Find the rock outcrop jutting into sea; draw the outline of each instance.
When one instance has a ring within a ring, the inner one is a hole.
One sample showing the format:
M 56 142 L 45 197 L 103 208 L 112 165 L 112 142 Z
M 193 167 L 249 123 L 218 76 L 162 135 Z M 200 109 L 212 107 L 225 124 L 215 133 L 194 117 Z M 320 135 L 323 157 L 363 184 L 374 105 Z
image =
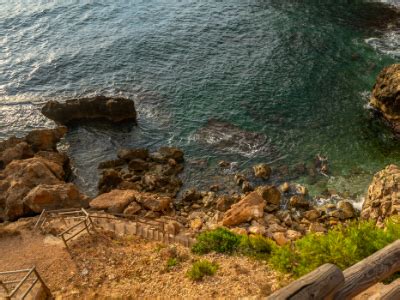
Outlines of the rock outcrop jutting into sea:
M 375 174 L 372 182 L 369 187 L 367 196 L 362 208 L 361 217 L 365 219 L 371 219 L 382 223 L 386 218 L 400 213 L 400 201 L 399 197 L 400 189 L 400 168 L 395 165 L 389 165 L 384 169 Z
M 105 120 L 116 123 L 120 123 L 126 121 L 136 123 L 136 113 L 134 101 L 126 98 L 118 97 L 94 96 L 96 97 L 74 99 L 68 100 L 64 103 L 62 103 L 55 101 L 50 101 L 45 104 L 41 111 L 48 118 L 60 124 L 66 125 L 78 121 Z
M 396 134 L 400 136 L 400 64 L 393 64 L 383 69 L 379 74 L 374 85 L 370 101 L 370 105 L 375 108 L 390 125 Z
M 70 178 L 71 171 L 68 156 L 64 153 L 60 153 L 56 148 L 57 144 L 66 132 L 66 127 L 60 127 L 55 129 L 49 129 L 35 130 L 31 132 L 24 138 L 11 137 L 7 140 L 0 142 L 0 221 L 5 220 L 14 220 L 20 217 L 35 213 L 39 213 L 44 209 L 55 209 L 67 207 L 77 207 L 86 206 L 88 198 L 80 192 L 74 184 L 65 182 Z

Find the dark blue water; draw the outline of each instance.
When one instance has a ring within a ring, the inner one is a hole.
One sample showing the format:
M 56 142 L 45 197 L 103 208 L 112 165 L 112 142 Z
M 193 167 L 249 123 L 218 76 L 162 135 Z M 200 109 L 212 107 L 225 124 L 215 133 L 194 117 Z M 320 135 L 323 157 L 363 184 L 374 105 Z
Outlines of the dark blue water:
M 315 193 L 328 189 L 362 195 L 373 173 L 390 163 L 400 163 L 400 145 L 380 123 L 372 119 L 365 106 L 376 75 L 382 67 L 399 60 L 399 33 L 394 12 L 382 4 L 361 1 L 351 4 L 343 4 L 332 1 L 127 1 L 117 4 L 71 2 L 67 4 L 39 2 L 14 3 L 0 0 L 0 139 L 14 134 L 21 135 L 32 128 L 54 126 L 39 113 L 40 105 L 50 99 L 60 99 L 97 94 L 120 95 L 133 98 L 138 108 L 139 126 L 131 131 L 119 128 L 82 126 L 71 130 L 65 145 L 73 159 L 79 184 L 90 191 L 95 189 L 98 162 L 114 156 L 116 149 L 122 146 L 145 146 L 153 149 L 166 144 L 183 147 L 189 161 L 206 160 L 209 168 L 187 177 L 191 185 L 206 180 L 216 163 L 222 159 L 238 162 L 240 169 L 259 161 L 272 162 L 276 168 L 303 163 L 310 165 L 317 153 L 328 156 L 330 164 L 330 178 L 321 175 L 317 180 L 309 180 L 307 174 L 296 179 L 307 184 Z M 210 118 L 229 125 L 213 126 Z M 254 141 L 248 133 L 258 133 L 261 138 Z

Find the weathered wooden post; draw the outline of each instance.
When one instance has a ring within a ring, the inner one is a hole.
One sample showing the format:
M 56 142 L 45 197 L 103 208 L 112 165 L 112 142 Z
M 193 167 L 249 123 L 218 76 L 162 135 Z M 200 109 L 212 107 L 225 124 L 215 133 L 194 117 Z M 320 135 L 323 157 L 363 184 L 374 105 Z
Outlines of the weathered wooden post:
M 354 296 L 365 290 L 371 286 L 385 279 L 394 273 L 400 270 L 400 240 L 398 240 L 382 249 L 347 269 L 343 273 L 345 278 L 345 282 L 335 295 L 334 299 L 337 300 L 350 299 Z
M 269 300 L 283 300 L 288 299 L 292 300 L 331 299 L 340 286 L 342 286 L 344 282 L 344 277 L 342 271 L 336 266 L 332 264 L 324 264 L 318 268 L 274 293 L 267 298 Z

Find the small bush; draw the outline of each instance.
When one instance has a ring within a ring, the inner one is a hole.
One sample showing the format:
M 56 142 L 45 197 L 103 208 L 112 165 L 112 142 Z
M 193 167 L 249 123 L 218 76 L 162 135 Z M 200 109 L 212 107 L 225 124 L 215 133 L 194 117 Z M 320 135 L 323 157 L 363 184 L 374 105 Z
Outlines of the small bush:
M 195 280 L 199 280 L 203 279 L 204 276 L 211 276 L 215 274 L 218 268 L 218 265 L 211 262 L 207 260 L 201 260 L 194 263 L 191 268 L 187 273 L 190 279 Z
M 241 236 L 234 233 L 224 228 L 221 227 L 214 230 L 201 233 L 197 238 L 197 242 L 192 246 L 192 252 L 198 254 L 205 254 L 214 251 L 220 253 L 231 253 L 236 250 L 241 240 Z
M 242 235 L 240 243 L 238 246 L 238 252 L 239 252 L 245 255 L 254 257 L 258 259 L 268 259 L 273 247 L 274 247 L 274 243 L 270 240 L 259 235 L 252 236 Z
M 396 240 L 400 238 L 400 225 L 390 221 L 388 222 L 385 230 L 378 228 L 371 222 L 364 222 L 353 222 L 346 226 L 338 226 L 330 231 L 325 235 L 309 234 L 295 242 L 292 246 L 274 247 L 269 261 L 278 270 L 288 273 L 292 273 L 295 277 L 299 277 L 326 263 L 333 263 L 343 270 L 363 259 Z
M 170 270 L 176 266 L 179 264 L 177 263 L 179 263 L 177 258 L 169 258 L 167 261 L 166 266 L 167 264 L 167 269 Z

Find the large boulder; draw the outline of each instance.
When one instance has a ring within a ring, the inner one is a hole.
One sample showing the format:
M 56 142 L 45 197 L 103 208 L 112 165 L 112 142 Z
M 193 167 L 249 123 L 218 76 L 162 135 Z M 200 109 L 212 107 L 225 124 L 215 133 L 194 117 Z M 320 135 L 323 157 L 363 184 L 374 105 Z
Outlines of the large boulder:
M 71 183 L 62 183 L 58 184 L 51 185 L 45 184 L 41 184 L 34 188 L 25 196 L 22 203 L 32 211 L 36 213 L 40 213 L 44 209 L 50 210 L 53 209 L 58 209 L 68 207 L 85 207 L 88 203 L 88 197 L 81 193 L 75 185 Z
M 368 189 L 368 193 L 362 208 L 361 215 L 362 219 L 372 219 L 381 222 L 386 218 L 391 216 L 400 214 L 400 168 L 395 165 L 389 165 L 383 170 L 375 174 L 371 183 Z
M 135 202 L 145 209 L 150 210 L 154 212 L 159 212 L 168 210 L 172 202 L 172 198 L 151 193 L 141 192 L 134 190 L 125 190 L 115 189 L 110 192 L 102 194 L 90 201 L 90 207 L 94 209 L 107 211 L 111 213 L 122 213 L 127 209 L 126 213 L 132 213 L 132 209 L 128 209 L 134 207 L 135 213 L 140 210 L 138 205 L 131 203 Z
M 8 220 L 13 220 L 30 212 L 24 206 L 23 199 L 32 189 L 41 184 L 59 184 L 63 183 L 63 179 L 65 174 L 62 166 L 42 158 L 37 157 L 23 160 L 15 160 L 8 164 L 4 170 L 0 174 L 0 207 L 3 212 L 3 216 L 0 216 L 0 218 Z
M 370 101 L 370 105 L 380 112 L 383 117 L 389 122 L 393 129 L 396 133 L 400 134 L 400 64 L 393 64 L 383 69 L 379 74 L 374 85 Z
M 264 209 L 266 205 L 266 202 L 261 195 L 257 192 L 252 192 L 247 195 L 241 200 L 237 203 L 231 206 L 231 207 L 225 214 L 222 222 L 224 226 L 232 226 L 236 225 L 256 219 L 263 217 L 264 213 Z
M 93 96 L 93 97 L 67 100 L 64 104 L 56 101 L 48 101 L 42 109 L 42 113 L 48 118 L 53 120 L 58 123 L 63 124 L 68 124 L 77 121 L 102 119 L 117 123 L 128 121 L 136 123 L 136 112 L 134 103 L 132 100 L 120 97 Z
M 102 194 L 90 201 L 90 207 L 94 209 L 107 211 L 111 213 L 121 213 L 127 208 L 129 204 L 135 200 L 136 191 L 132 190 L 122 190 L 116 189 L 106 193 Z
M 18 160 L 25 159 L 33 157 L 35 153 L 43 151 L 49 152 L 58 153 L 56 148 L 61 139 L 65 134 L 68 128 L 64 127 L 59 127 L 54 129 L 40 129 L 31 131 L 28 135 L 23 138 L 11 137 L 8 139 L 0 142 L 0 169 L 2 169 L 13 160 Z
M 46 151 L 55 151 L 56 149 L 57 143 L 59 143 L 61 139 L 67 132 L 67 128 L 62 126 L 54 129 L 44 129 L 34 130 L 29 133 L 25 138 L 28 144 L 30 144 L 33 150 L 36 152 L 41 150 Z
M 149 193 L 141 193 L 137 192 L 135 196 L 135 200 L 147 209 L 156 212 L 165 211 L 169 209 L 170 205 L 172 202 L 172 198 L 167 196 L 162 196 L 157 194 Z

